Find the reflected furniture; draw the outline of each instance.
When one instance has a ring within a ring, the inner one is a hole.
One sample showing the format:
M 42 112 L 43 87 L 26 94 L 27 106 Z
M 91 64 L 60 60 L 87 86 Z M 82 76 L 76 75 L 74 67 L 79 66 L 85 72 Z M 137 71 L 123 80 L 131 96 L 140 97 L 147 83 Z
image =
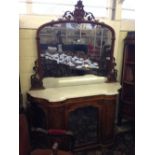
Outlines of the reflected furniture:
M 81 0 L 78 0 L 74 12 L 66 11 L 62 17 L 56 21 L 51 21 L 40 26 L 37 31 L 36 37 L 38 53 L 38 57 L 33 68 L 34 73 L 31 77 L 31 88 L 27 95 L 29 104 L 35 103 L 45 113 L 47 124 L 47 128 L 57 128 L 71 130 L 75 135 L 75 149 L 92 148 L 101 145 L 111 145 L 114 137 L 114 127 L 116 104 L 119 91 L 117 91 L 121 88 L 120 83 L 116 82 L 117 74 L 115 59 L 113 55 L 115 39 L 115 33 L 112 27 L 104 23 L 97 21 L 92 13 L 84 11 L 84 6 Z

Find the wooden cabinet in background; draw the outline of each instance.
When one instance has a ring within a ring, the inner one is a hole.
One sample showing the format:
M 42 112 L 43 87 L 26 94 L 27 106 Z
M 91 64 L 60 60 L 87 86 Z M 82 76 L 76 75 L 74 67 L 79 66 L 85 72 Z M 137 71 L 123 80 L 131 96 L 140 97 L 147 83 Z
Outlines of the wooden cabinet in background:
M 127 120 L 128 121 L 134 121 L 135 117 L 135 32 L 128 32 L 128 34 L 124 41 L 123 61 L 122 68 L 122 73 L 121 82 L 122 88 L 120 92 L 119 105 L 118 122 L 119 125 L 121 125 L 123 119 Z

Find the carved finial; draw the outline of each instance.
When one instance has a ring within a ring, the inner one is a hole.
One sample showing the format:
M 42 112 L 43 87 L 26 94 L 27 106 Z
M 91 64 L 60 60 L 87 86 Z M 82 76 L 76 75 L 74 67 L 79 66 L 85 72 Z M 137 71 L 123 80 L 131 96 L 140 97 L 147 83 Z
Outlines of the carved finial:
M 76 7 L 80 9 L 80 8 L 83 9 L 84 5 L 83 5 L 81 0 L 79 0 L 75 6 L 76 9 Z
M 74 13 L 74 19 L 75 17 L 77 21 L 85 19 L 84 18 L 85 12 L 83 8 L 84 7 L 81 0 L 79 0 L 75 6 L 75 9 L 73 15 Z

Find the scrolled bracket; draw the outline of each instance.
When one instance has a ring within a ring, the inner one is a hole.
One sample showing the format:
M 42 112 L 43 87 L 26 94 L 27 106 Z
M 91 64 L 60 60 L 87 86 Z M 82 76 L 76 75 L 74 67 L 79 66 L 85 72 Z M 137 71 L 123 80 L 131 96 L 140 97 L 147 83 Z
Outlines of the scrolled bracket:
M 42 80 L 39 75 L 38 72 L 39 74 L 39 67 L 38 69 L 39 64 L 38 66 L 38 59 L 37 61 L 36 59 L 35 64 L 33 68 L 34 73 L 35 74 L 31 75 L 31 89 L 43 89 L 44 88 L 43 85 Z
M 112 57 L 111 69 L 109 74 L 108 77 L 108 82 L 116 82 L 117 80 L 117 70 L 115 68 L 116 64 L 115 59 L 116 58 Z

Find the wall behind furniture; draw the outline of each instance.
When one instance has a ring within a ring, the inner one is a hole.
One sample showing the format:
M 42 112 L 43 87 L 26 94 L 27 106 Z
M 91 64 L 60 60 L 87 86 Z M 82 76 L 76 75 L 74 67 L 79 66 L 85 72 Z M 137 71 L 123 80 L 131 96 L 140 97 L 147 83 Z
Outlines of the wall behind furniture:
M 50 20 L 55 18 L 51 16 L 33 16 L 23 15 L 21 16 L 20 17 L 20 22 L 19 41 L 19 67 L 21 86 L 21 91 L 23 95 L 24 103 L 26 106 L 26 93 L 30 88 L 30 78 L 33 73 L 33 70 L 34 62 L 37 58 L 36 33 L 38 27 L 46 22 L 52 21 Z M 126 36 L 128 31 L 134 31 L 134 21 L 130 21 L 112 20 L 104 20 L 99 22 L 104 22 L 114 28 L 116 37 L 115 44 L 114 52 L 114 56 L 116 60 L 117 65 L 116 68 L 118 71 L 118 79 L 116 80 L 120 81 L 121 72 L 123 44 L 123 41 Z

